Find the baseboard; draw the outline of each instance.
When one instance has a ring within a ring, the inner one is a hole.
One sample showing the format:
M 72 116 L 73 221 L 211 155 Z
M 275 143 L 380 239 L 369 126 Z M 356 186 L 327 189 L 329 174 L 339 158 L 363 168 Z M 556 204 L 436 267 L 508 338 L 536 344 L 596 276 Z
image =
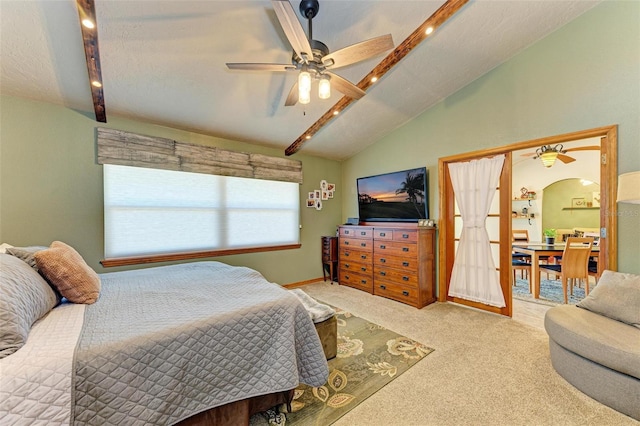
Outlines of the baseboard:
M 325 280 L 321 277 L 317 278 L 316 278 L 308 280 L 297 282 L 292 283 L 283 285 L 282 287 L 288 288 L 292 288 L 299 287 L 309 284 L 319 282 Z

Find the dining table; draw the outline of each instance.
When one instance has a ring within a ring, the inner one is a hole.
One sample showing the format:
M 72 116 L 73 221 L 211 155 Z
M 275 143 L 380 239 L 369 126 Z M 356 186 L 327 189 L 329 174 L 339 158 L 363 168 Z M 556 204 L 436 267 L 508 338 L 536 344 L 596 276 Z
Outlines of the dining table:
M 565 248 L 565 243 L 560 243 L 551 245 L 543 243 L 527 243 L 525 244 L 514 244 L 512 247 L 513 252 L 529 255 L 531 256 L 531 277 L 530 277 L 533 290 L 533 297 L 538 299 L 540 295 L 540 272 L 539 265 L 541 259 L 547 259 L 551 257 L 561 257 Z M 592 246 L 590 257 L 599 258 L 600 246 Z M 598 268 L 598 276 L 603 272 L 600 270 L 602 262 L 597 262 Z

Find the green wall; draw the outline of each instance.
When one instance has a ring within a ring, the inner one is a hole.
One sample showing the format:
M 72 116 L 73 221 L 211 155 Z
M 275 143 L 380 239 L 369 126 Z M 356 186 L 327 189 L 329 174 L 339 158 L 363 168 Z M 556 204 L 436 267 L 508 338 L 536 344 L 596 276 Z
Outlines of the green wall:
M 572 208 L 572 203 L 576 203 L 575 199 L 584 199 L 585 207 L 587 202 L 593 203 L 593 192 L 600 192 L 600 186 L 594 183 L 587 185 L 583 185 L 580 179 L 566 179 L 556 182 L 543 189 L 542 218 L 542 230 L 550 228 L 557 229 L 590 228 L 600 228 L 600 213 L 599 209 L 586 209 Z
M 96 163 L 96 127 L 101 126 L 239 151 L 252 152 L 283 157 L 283 151 L 110 116 L 106 125 L 69 108 L 12 97 L 4 96 L 0 100 L 0 241 L 16 246 L 31 245 L 48 245 L 54 240 L 64 241 L 76 248 L 97 272 L 110 272 L 124 268 L 102 268 L 99 262 L 103 257 L 103 193 L 102 166 Z M 304 182 L 300 187 L 302 231 L 300 249 L 220 257 L 212 259 L 231 264 L 248 266 L 258 270 L 270 281 L 285 284 L 322 277 L 321 256 L 321 235 L 334 235 L 341 216 L 340 194 L 341 168 L 339 162 L 297 154 L 295 158 L 303 163 Z M 305 207 L 308 192 L 318 188 L 321 178 L 337 185 L 336 198 L 324 202 L 322 211 Z
M 607 1 L 597 6 L 446 99 L 352 158 L 343 163 L 343 197 L 342 218 L 357 216 L 357 199 L 355 195 L 356 177 L 426 165 L 430 174 L 430 195 L 431 217 L 438 218 L 437 158 L 544 137 L 610 125 L 618 124 L 618 174 L 640 169 L 640 1 Z M 619 271 L 640 273 L 636 242 L 640 241 L 640 205 L 619 204 L 617 212 L 610 212 L 618 215 Z

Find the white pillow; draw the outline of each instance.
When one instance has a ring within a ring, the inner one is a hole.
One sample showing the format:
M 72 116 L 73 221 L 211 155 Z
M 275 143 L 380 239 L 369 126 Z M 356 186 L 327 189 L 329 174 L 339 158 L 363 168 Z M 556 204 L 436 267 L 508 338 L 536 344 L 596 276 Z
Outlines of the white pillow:
M 13 246 L 9 244 L 5 243 L 1 243 L 3 244 L 0 244 L 0 253 L 6 253 L 6 249 L 8 248 L 12 248 Z

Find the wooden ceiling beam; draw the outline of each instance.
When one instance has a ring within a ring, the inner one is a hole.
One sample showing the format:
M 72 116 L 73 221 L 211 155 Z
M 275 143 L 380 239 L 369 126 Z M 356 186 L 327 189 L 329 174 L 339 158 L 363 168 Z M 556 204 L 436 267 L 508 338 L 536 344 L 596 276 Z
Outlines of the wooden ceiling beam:
M 105 123 L 107 122 L 106 115 L 99 50 L 97 24 L 94 0 L 77 0 L 77 6 L 82 34 L 89 81 L 95 113 L 96 121 Z M 85 19 L 93 24 L 93 29 L 85 24 Z
M 359 88 L 366 91 L 373 83 L 372 78 L 375 77 L 379 80 L 393 67 L 398 63 L 412 50 L 423 41 L 431 36 L 425 33 L 430 26 L 433 30 L 432 35 L 443 24 L 465 5 L 470 0 L 447 0 L 444 4 L 416 29 L 400 44 L 390 53 L 370 72 L 357 84 Z M 301 149 L 302 145 L 322 128 L 328 124 L 330 120 L 337 116 L 334 112 L 340 113 L 355 100 L 344 95 L 333 107 L 326 112 L 288 147 L 285 151 L 286 156 L 292 155 Z

